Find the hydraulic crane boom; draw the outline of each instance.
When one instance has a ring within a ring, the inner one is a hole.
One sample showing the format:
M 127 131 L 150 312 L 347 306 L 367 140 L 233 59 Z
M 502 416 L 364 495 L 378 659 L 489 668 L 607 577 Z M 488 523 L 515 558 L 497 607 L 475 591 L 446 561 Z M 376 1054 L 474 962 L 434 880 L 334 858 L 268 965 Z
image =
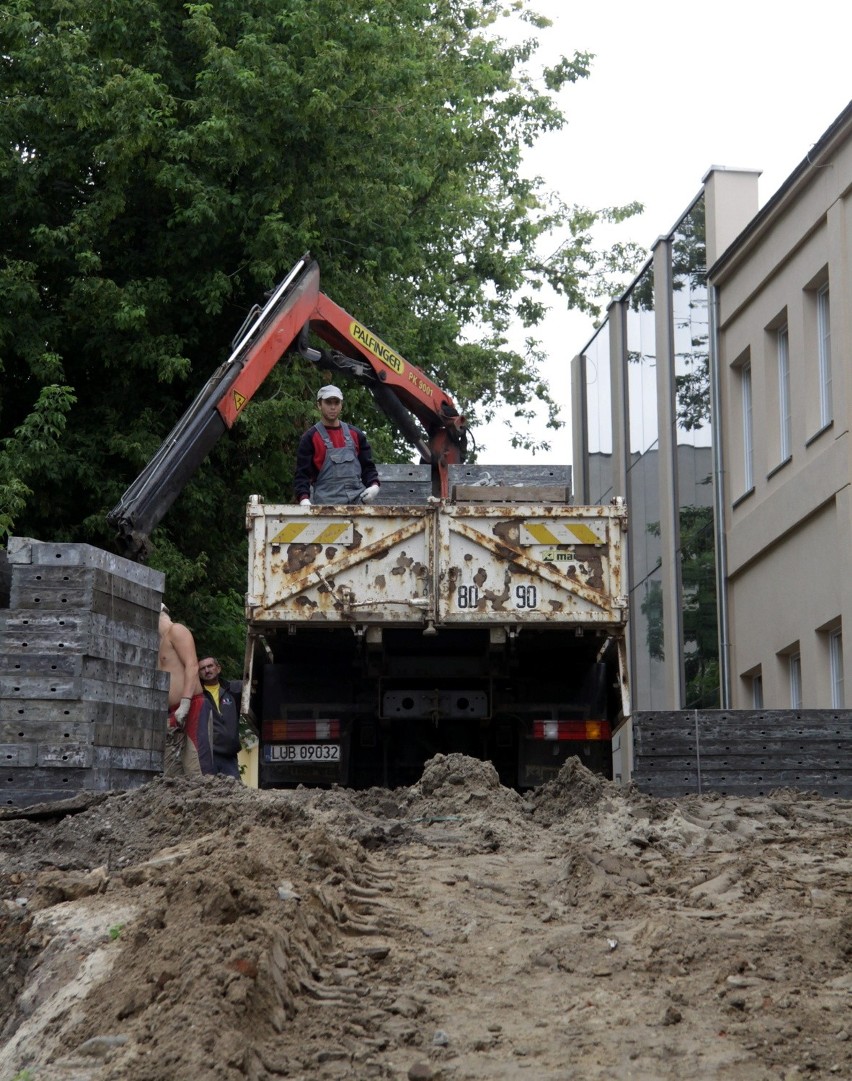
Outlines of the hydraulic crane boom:
M 106 518 L 119 533 L 119 543 L 131 558 L 145 558 L 149 536 L 217 441 L 230 428 L 282 356 L 296 348 L 310 362 L 346 373 L 367 386 L 377 403 L 420 454 L 423 461 L 432 465 L 434 494 L 448 496 L 448 465 L 465 461 L 467 426 L 451 398 L 418 368 L 408 362 L 319 290 L 319 266 L 306 253 L 272 292 L 265 306 L 252 309 L 236 337 L 230 357 L 215 371 L 149 463 Z M 330 350 L 317 350 L 308 344 L 311 331 L 331 346 Z

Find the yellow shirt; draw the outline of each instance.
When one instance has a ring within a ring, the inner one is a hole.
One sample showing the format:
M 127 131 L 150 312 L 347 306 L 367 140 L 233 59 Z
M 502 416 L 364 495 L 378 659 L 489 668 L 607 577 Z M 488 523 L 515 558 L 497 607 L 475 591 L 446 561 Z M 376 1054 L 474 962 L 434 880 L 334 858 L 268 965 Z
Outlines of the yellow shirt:
M 202 684 L 204 690 L 210 694 L 214 701 L 215 706 L 218 712 L 220 708 L 220 683 L 218 681 L 214 684 Z

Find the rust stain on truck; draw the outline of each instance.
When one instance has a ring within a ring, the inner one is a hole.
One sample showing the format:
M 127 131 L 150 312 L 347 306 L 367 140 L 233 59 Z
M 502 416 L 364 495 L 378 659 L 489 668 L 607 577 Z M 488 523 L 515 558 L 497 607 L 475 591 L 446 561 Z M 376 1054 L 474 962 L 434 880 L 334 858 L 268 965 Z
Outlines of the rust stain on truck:
M 441 503 L 417 508 L 361 507 L 341 515 L 338 508 L 315 508 L 310 519 L 317 530 L 348 528 L 334 541 L 277 543 L 288 517 L 300 524 L 296 508 L 269 508 L 264 579 L 248 593 L 257 599 L 250 604 L 258 623 L 283 619 L 289 609 L 297 619 L 420 626 L 474 624 L 487 625 L 489 619 L 531 626 L 568 620 L 591 623 L 625 622 L 626 599 L 621 597 L 623 577 L 621 547 L 625 515 L 608 507 L 576 508 L 569 505 Z M 256 552 L 263 543 L 257 533 Z
M 315 562 L 322 552 L 322 544 L 308 544 L 292 543 L 286 546 L 286 566 L 281 569 L 287 574 L 293 574 Z

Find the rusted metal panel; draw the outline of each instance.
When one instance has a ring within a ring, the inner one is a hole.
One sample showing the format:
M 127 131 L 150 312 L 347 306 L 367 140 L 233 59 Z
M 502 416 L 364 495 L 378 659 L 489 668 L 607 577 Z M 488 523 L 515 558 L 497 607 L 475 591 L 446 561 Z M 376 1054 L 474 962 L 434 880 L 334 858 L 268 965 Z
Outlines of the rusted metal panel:
M 120 578 L 102 569 L 76 566 L 56 567 L 37 565 L 13 565 L 10 605 L 13 610 L 50 613 L 90 611 L 136 626 L 156 631 L 162 594 L 159 590 Z
M 254 625 L 316 622 L 395 625 L 457 624 L 514 625 L 533 624 L 624 625 L 626 609 L 622 542 L 627 530 L 624 507 L 576 507 L 568 505 L 510 504 L 489 505 L 438 503 L 423 507 L 323 507 L 265 506 L 254 498 L 247 513 L 250 542 L 247 616 Z
M 126 748 L 162 752 L 165 744 L 165 723 L 163 713 L 152 714 L 153 722 L 149 727 L 123 726 L 117 724 L 111 725 L 96 725 L 92 742 L 95 747 Z
M 158 621 L 165 575 L 88 545 L 43 543 L 26 538 L 9 538 L 10 609 L 0 612 L 0 801 L 15 805 L 64 798 L 80 791 L 131 787 L 145 782 L 161 771 L 168 692 L 168 674 L 158 670 Z
M 249 508 L 249 585 L 246 602 L 248 620 L 255 625 L 288 623 L 421 624 L 433 617 L 434 591 L 430 557 L 433 511 L 430 507 L 391 508 L 377 507 L 314 507 L 307 511 L 299 506 L 267 506 L 253 501 Z
M 623 624 L 627 618 L 622 548 L 624 512 L 623 508 L 521 505 L 478 506 L 446 505 L 441 509 L 438 541 L 439 623 L 499 623 L 517 625 L 551 623 L 584 625 Z
M 152 770 L 111 766 L 106 768 L 76 768 L 62 769 L 37 767 L 26 769 L 0 771 L 0 806 L 13 807 L 22 807 L 68 799 L 81 792 L 99 792 L 133 789 L 151 781 Z
M 115 746 L 95 747 L 91 749 L 94 757 L 93 764 L 97 771 L 112 771 L 114 777 L 117 771 L 145 771 L 149 773 L 159 773 L 162 768 L 162 752 L 144 748 L 131 748 Z

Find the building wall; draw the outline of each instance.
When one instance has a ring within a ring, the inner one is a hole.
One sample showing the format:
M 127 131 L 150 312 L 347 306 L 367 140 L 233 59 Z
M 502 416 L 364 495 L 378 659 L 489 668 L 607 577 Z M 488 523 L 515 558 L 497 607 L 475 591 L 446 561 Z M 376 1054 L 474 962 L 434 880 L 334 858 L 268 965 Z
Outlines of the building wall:
M 825 628 L 833 626 L 838 616 L 837 593 L 830 574 L 814 574 L 821 553 L 830 553 L 837 534 L 838 522 L 835 504 L 831 502 L 779 539 L 754 563 L 732 576 L 728 583 L 736 661 L 734 687 L 737 708 L 751 707 L 751 680 L 756 673 L 762 676 L 764 706 L 768 708 L 783 708 L 791 706 L 788 658 L 797 652 L 801 655 L 802 688 L 802 707 L 807 708 L 831 708 L 826 652 L 828 647 Z M 803 553 L 812 553 L 805 568 L 802 563 Z
M 604 325 L 575 359 L 572 372 L 574 452 L 577 501 L 606 504 L 615 496 L 625 497 L 629 511 L 628 566 L 630 609 L 628 640 L 631 692 L 634 709 L 673 709 L 717 704 L 716 656 L 718 651 L 712 521 L 713 469 L 709 393 L 709 328 L 707 307 L 704 193 L 700 193 L 667 235 L 659 239 L 652 257 L 623 295 L 611 303 Z M 713 222 L 714 236 L 728 237 L 734 225 Z M 743 211 L 728 214 L 731 221 L 743 224 Z M 741 186 L 740 174 L 732 170 L 728 178 Z
M 717 358 L 720 394 L 717 422 L 724 468 L 723 493 L 731 707 L 752 707 L 755 676 L 760 676 L 763 706 L 780 709 L 790 705 L 790 656 L 799 653 L 803 708 L 831 708 L 839 679 L 832 679 L 830 635 L 852 622 L 852 551 L 849 489 L 852 472 L 848 426 L 852 304 L 852 111 L 846 111 L 738 239 L 709 271 L 717 310 Z M 831 380 L 829 418 L 821 417 L 818 330 L 819 289 L 829 287 Z M 779 330 L 787 326 L 788 391 L 779 361 Z M 750 434 L 746 429 L 744 369 L 750 366 Z M 851 674 L 852 637 L 841 657 L 843 684 Z M 752 449 L 750 472 L 745 468 L 749 441 Z
M 630 674 L 634 709 L 672 709 L 711 704 L 696 697 L 711 692 L 714 672 L 724 708 L 787 708 L 795 695 L 803 709 L 841 705 L 852 662 L 852 630 L 843 650 L 843 628 L 852 621 L 852 456 L 848 429 L 852 381 L 852 112 L 850 103 L 762 210 L 758 210 L 756 171 L 711 167 L 698 197 L 655 248 L 652 258 L 623 296 L 613 300 L 602 328 L 574 360 L 572 383 L 578 502 L 603 502 L 624 494 L 630 514 Z M 829 286 L 831 391 L 821 403 L 819 296 Z M 783 328 L 787 360 L 779 362 L 779 335 Z M 718 642 L 711 646 L 718 615 Z

